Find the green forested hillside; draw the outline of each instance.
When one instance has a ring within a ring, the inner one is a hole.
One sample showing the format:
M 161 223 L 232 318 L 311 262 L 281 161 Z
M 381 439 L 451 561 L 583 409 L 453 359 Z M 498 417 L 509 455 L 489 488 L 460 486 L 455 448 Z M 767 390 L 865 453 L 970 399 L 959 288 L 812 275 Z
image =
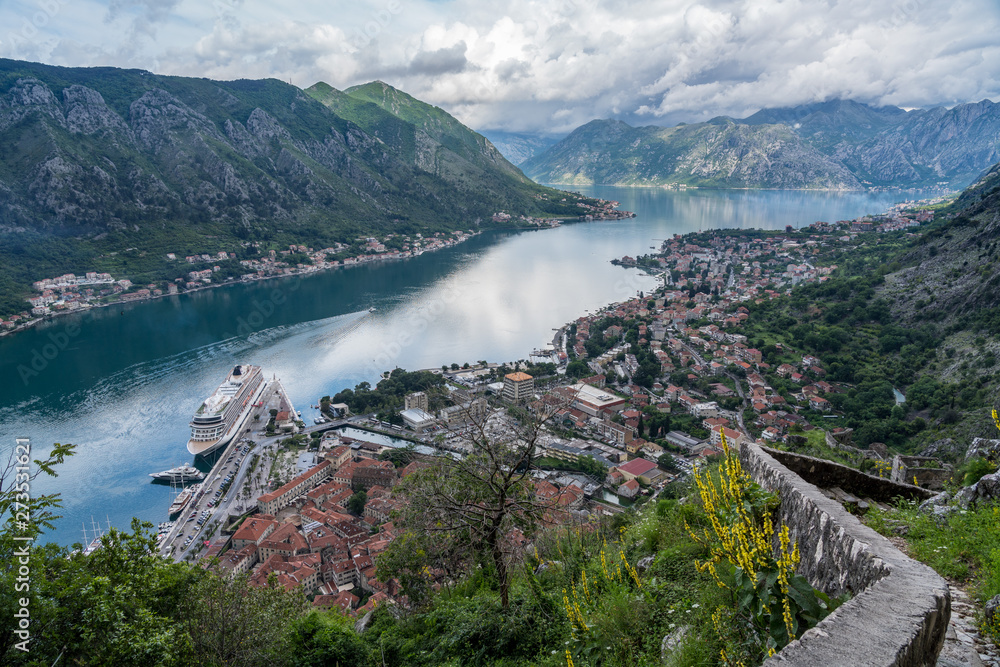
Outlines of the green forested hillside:
M 305 91 L 340 116 L 356 124 L 369 134 L 379 139 L 404 161 L 421 171 L 434 174 L 461 191 L 485 201 L 492 201 L 497 210 L 510 207 L 511 201 L 528 210 L 540 206 L 552 214 L 575 215 L 579 210 L 574 201 L 562 202 L 563 192 L 556 197 L 551 189 L 536 185 L 516 167 L 506 160 L 486 138 L 466 127 L 443 110 L 420 101 L 382 82 L 379 81 L 339 91 L 321 82 Z
M 863 446 L 877 441 L 915 452 L 924 450 L 953 459 L 962 454 L 972 437 L 996 437 L 989 410 L 998 405 L 997 393 L 1000 383 L 1000 169 L 994 167 L 980 177 L 922 233 L 865 234 L 845 252 L 832 252 L 823 260 L 839 267 L 829 281 L 797 287 L 789 297 L 751 306 L 747 333 L 773 367 L 786 360 L 775 343 L 822 358 L 829 382 L 846 383 L 847 391 L 827 395 L 835 409 L 846 414 L 843 420 L 830 420 L 830 426 L 843 425 L 855 428 L 854 440 Z M 893 387 L 903 392 L 906 401 L 897 407 Z

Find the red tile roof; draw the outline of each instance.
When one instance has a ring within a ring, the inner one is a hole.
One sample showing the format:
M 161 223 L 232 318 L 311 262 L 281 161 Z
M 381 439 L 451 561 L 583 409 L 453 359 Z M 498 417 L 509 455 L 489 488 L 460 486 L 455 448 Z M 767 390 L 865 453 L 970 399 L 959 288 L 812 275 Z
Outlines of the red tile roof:
M 618 467 L 619 470 L 634 476 L 640 476 L 656 468 L 657 464 L 642 458 L 638 458 Z

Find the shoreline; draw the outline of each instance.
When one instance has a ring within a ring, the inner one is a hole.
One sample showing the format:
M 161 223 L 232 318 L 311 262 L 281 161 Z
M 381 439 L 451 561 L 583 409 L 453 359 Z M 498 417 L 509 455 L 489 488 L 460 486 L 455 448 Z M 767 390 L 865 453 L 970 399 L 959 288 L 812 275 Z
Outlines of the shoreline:
M 119 300 L 89 305 L 81 308 L 51 312 L 10 329 L 0 330 L 0 338 L 21 332 L 68 315 L 84 313 L 96 309 L 150 301 L 167 297 L 175 297 L 213 289 L 249 284 L 274 279 L 297 277 L 339 269 L 348 269 L 358 266 L 384 262 L 409 260 L 421 255 L 459 246 L 463 243 L 490 231 L 534 231 L 554 228 L 548 225 L 504 225 L 476 231 L 457 243 L 422 251 L 419 255 L 412 255 L 405 257 L 381 257 L 377 255 L 368 255 L 374 259 L 317 268 L 313 270 L 295 270 L 290 273 L 260 276 L 247 280 L 242 279 L 211 284 L 172 293 L 167 292 L 157 295 L 150 295 L 125 301 Z M 580 220 L 573 216 L 551 217 L 539 219 L 558 221 L 558 226 L 565 224 L 576 224 L 588 222 L 615 221 L 627 219 L 604 218 L 591 220 Z
M 322 267 L 311 270 L 294 270 L 290 273 L 254 277 L 246 280 L 242 279 L 211 284 L 172 293 L 167 292 L 157 295 L 152 295 L 131 299 L 124 301 L 120 300 L 94 304 L 71 310 L 52 312 L 7 330 L 0 331 L 0 337 L 12 335 L 67 315 L 84 313 L 96 309 L 150 301 L 167 297 L 177 297 L 209 290 L 248 284 L 274 279 L 297 277 L 339 269 L 347 269 L 375 263 L 413 259 L 416 256 L 402 257 L 380 257 L 376 255 L 374 259 L 356 262 L 347 265 L 343 264 Z M 450 245 L 421 252 L 422 254 L 459 246 L 463 243 L 482 234 L 482 231 L 477 231 L 461 241 Z
M 682 188 L 677 184 L 648 184 L 594 183 L 540 183 L 540 185 L 561 189 L 566 189 L 574 187 L 609 187 L 639 189 L 657 189 L 678 192 L 684 192 L 690 190 L 725 191 L 739 191 L 804 192 L 831 193 L 897 193 L 939 191 L 944 195 L 957 193 L 962 191 L 938 186 L 918 186 L 906 187 L 892 186 L 869 188 L 789 188 L 767 187 L 729 187 L 686 185 Z

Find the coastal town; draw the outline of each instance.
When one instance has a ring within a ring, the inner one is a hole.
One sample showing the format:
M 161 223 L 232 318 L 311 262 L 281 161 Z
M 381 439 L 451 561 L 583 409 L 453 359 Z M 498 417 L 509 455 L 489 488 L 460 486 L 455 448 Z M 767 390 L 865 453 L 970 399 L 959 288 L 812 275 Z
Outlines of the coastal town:
M 1 666 L 224 667 L 771 667 L 855 666 L 1000 667 L 1000 65 L 1000 2 L 863 2 L 449 3 L 97 2 L 37 1 L 0 4 L 7 28 L 0 42 L 0 412 L 7 457 L 0 462 Z
M 558 330 L 549 348 L 534 351 L 530 360 L 507 365 L 481 362 L 419 371 L 440 379 L 431 390 L 407 392 L 394 415 L 352 414 L 350 406 L 325 396 L 320 402 L 330 422 L 347 419 L 372 437 L 348 437 L 331 427 L 307 427 L 287 411 L 275 415 L 267 433 L 287 436 L 273 458 L 266 487 L 257 498 L 248 498 L 243 515 L 186 555 L 232 576 L 247 571 L 254 586 L 274 582 L 288 588 L 302 587 L 314 605 L 361 617 L 380 603 L 408 604 L 396 580 L 379 572 L 379 557 L 401 534 L 395 520 L 406 507 L 406 494 L 397 490 L 399 483 L 440 455 L 461 456 L 471 451 L 470 433 L 487 419 L 513 420 L 515 413 L 545 422 L 534 445 L 535 469 L 531 483 L 535 501 L 549 504 L 545 519 L 552 524 L 581 524 L 657 498 L 700 466 L 722 455 L 724 445 L 753 441 L 773 446 L 807 441 L 814 432 L 833 445 L 851 449 L 850 429 L 834 428 L 828 436 L 820 425 L 835 413 L 830 397 L 849 388 L 827 380 L 824 359 L 781 346 L 762 352 L 742 331 L 751 306 L 787 294 L 797 284 L 825 281 L 837 266 L 817 262 L 818 252 L 869 231 L 889 231 L 884 225 L 919 225 L 920 218 L 897 215 L 870 229 L 866 220 L 812 226 L 796 232 L 725 231 L 667 239 L 650 255 L 620 258 L 619 264 L 642 267 L 662 278 L 662 287 L 581 317 Z M 513 533 L 506 538 L 511 548 L 530 551 L 530 539 Z M 448 583 L 445 571 L 428 572 L 432 589 Z M 383 374 L 384 381 L 407 373 L 398 370 Z M 401 437 L 415 445 L 400 450 Z M 782 363 L 767 362 L 777 354 Z

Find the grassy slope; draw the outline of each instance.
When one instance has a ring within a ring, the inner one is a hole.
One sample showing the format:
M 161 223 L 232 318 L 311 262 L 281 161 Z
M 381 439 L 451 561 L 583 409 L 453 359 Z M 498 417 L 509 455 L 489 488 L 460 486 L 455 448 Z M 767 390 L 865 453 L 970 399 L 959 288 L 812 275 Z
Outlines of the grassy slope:
M 405 161 L 440 177 L 461 191 L 495 206 L 496 210 L 509 208 L 511 204 L 543 216 L 573 216 L 581 213 L 576 203 L 580 198 L 555 189 L 538 185 L 529 179 L 516 167 L 508 162 L 486 138 L 466 127 L 444 110 L 421 101 L 380 81 L 376 81 L 340 91 L 320 81 L 305 91 L 339 115 L 349 120 L 381 140 Z

